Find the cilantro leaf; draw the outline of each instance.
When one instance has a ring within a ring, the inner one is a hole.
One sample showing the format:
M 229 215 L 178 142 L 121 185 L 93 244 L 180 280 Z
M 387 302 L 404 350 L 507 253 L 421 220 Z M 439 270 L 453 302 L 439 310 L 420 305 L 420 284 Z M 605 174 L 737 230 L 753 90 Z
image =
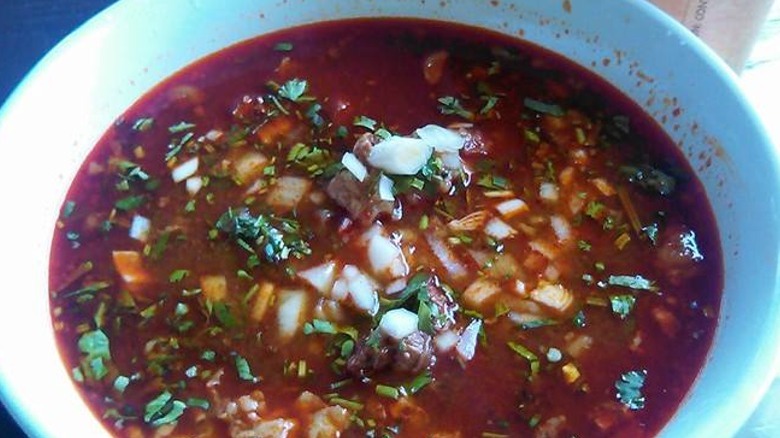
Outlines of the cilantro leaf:
M 180 282 L 190 274 L 190 271 L 185 269 L 177 269 L 171 273 L 169 277 L 169 281 L 172 283 Z
M 526 108 L 539 113 L 551 115 L 555 117 L 560 117 L 565 114 L 564 110 L 559 106 L 555 104 L 551 104 L 530 98 L 525 98 L 523 102 Z
M 217 229 L 231 236 L 238 245 L 254 253 L 253 244 L 257 247 L 260 253 L 269 263 L 278 263 L 291 257 L 300 258 L 311 253 L 311 249 L 301 235 L 300 226 L 296 220 L 280 218 L 270 215 L 263 215 L 253 216 L 247 208 L 241 208 L 236 211 L 230 209 L 219 218 L 216 224 Z
M 654 281 L 649 280 L 639 275 L 632 276 L 624 275 L 610 275 L 607 280 L 608 285 L 630 288 L 637 290 L 657 291 L 658 289 Z
M 615 387 L 617 391 L 616 398 L 631 410 L 640 410 L 644 408 L 646 400 L 641 391 L 646 379 L 647 373 L 645 370 L 635 371 L 632 370 L 625 373 L 615 382 Z
M 444 96 L 436 100 L 440 103 L 438 108 L 442 114 L 447 115 L 455 115 L 459 116 L 468 120 L 473 120 L 475 116 L 473 112 L 466 110 L 458 99 L 452 96 Z
M 279 96 L 294 102 L 298 102 L 303 96 L 307 90 L 308 84 L 306 80 L 302 80 L 297 78 L 293 78 L 281 86 L 278 91 Z
M 317 319 L 314 319 L 310 322 L 305 323 L 303 330 L 304 334 L 308 335 L 316 333 L 327 334 L 337 334 L 338 332 L 337 328 L 329 321 Z
M 145 201 L 145 197 L 142 195 L 132 195 L 120 199 L 115 202 L 115 206 L 118 210 L 127 211 L 136 209 L 142 205 Z
M 366 128 L 370 131 L 374 131 L 377 126 L 377 121 L 363 115 L 355 117 L 353 124 L 354 126 Z
M 156 427 L 174 422 L 183 414 L 187 406 L 185 403 L 179 400 L 175 400 L 170 392 L 164 391 L 155 398 L 146 404 L 145 408 L 144 421 Z
M 234 358 L 236 368 L 239 378 L 246 381 L 257 382 L 258 378 L 254 376 L 251 370 L 250 366 L 248 362 L 245 358 L 240 355 L 236 354 Z
M 292 43 L 288 42 L 280 42 L 276 44 L 275 43 L 274 49 L 275 51 L 284 52 L 289 52 L 293 50 L 294 46 Z
M 636 298 L 632 295 L 625 294 L 627 295 L 613 295 L 609 297 L 610 299 L 611 309 L 614 314 L 618 315 L 621 319 L 625 319 L 630 313 L 633 309 L 636 302 Z

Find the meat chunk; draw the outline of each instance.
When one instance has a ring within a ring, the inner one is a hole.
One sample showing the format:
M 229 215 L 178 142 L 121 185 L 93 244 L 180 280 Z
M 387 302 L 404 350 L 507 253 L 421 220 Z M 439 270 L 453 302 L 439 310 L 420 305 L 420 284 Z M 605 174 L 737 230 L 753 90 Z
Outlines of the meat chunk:
M 374 145 L 376 145 L 380 140 L 377 136 L 371 133 L 365 133 L 358 138 L 353 148 L 353 152 L 362 162 L 366 163 L 369 155 Z
M 352 355 L 348 358 L 346 366 L 347 372 L 356 377 L 363 377 L 370 376 L 382 371 L 390 369 L 400 372 L 416 373 L 429 366 L 434 362 L 434 349 L 431 336 L 421 331 L 416 331 L 397 342 L 376 332 L 361 339 L 356 345 Z
M 376 372 L 386 369 L 392 364 L 394 353 L 394 347 L 387 338 L 383 338 L 379 337 L 377 342 L 377 335 L 370 334 L 359 340 L 356 344 L 352 354 L 347 360 L 346 369 L 349 374 L 358 377 L 370 376 Z
M 393 365 L 394 370 L 402 372 L 417 373 L 431 365 L 434 359 L 433 352 L 433 346 L 431 336 L 421 331 L 417 331 L 402 339 L 397 348 Z
M 345 209 L 351 218 L 364 224 L 370 224 L 381 214 L 391 215 L 394 210 L 394 202 L 382 200 L 368 182 L 372 179 L 368 177 L 364 182 L 360 182 L 348 170 L 342 170 L 333 177 L 329 182 L 326 189 L 327 194 L 340 206 Z

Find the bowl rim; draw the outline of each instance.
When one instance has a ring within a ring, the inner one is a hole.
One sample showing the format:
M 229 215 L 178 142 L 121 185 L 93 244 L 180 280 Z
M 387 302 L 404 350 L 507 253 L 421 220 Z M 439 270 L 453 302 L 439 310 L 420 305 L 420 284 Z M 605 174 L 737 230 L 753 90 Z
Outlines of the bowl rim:
M 65 57 L 81 44 L 83 37 L 92 33 L 101 27 L 110 25 L 131 6 L 129 1 L 120 1 L 113 4 L 90 19 L 70 34 L 58 44 L 30 71 L 13 91 L 0 109 L 0 133 L 2 133 L 2 124 L 7 115 L 37 82 L 39 78 L 51 65 Z M 705 44 L 697 40 L 687 38 L 693 51 L 725 87 L 737 100 L 739 104 L 754 123 L 756 135 L 764 138 L 763 144 L 771 147 L 772 143 L 758 116 L 742 92 L 735 75 Z M 780 328 L 775 328 L 774 335 L 768 333 L 764 338 L 763 347 L 768 348 L 770 352 L 763 356 L 774 364 L 775 374 L 770 371 L 764 376 L 754 376 L 757 380 L 753 397 L 745 401 L 749 408 L 739 414 L 738 424 L 742 424 L 754 409 L 780 369 L 780 346 L 772 346 L 769 342 L 780 340 Z M 8 385 L 8 380 L 12 378 L 4 373 L 4 369 L 0 366 L 0 398 L 14 418 L 26 432 L 32 435 L 42 435 L 43 427 L 21 407 L 12 402 L 16 397 L 15 388 Z M 688 33 L 684 27 L 652 5 L 641 0 L 629 0 L 631 7 L 641 11 L 653 20 L 681 35 Z M 780 188 L 780 164 L 776 151 L 767 151 L 775 177 L 772 186 Z M 776 274 L 775 285 L 780 284 L 780 265 L 772 267 Z M 780 321 L 780 309 L 775 309 L 775 314 Z

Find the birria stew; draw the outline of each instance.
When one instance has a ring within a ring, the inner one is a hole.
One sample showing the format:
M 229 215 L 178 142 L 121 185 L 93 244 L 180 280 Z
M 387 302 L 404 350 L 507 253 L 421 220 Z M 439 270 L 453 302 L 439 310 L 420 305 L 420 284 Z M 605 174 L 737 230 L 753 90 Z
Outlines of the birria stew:
M 551 53 L 509 37 L 450 24 L 400 19 L 368 19 L 319 24 L 282 31 L 231 47 L 186 68 L 148 93 L 113 124 L 83 165 L 64 202 L 54 235 L 49 279 L 52 320 L 64 361 L 84 399 L 112 435 L 124 437 L 485 437 L 654 436 L 671 417 L 703 366 L 717 320 L 724 271 L 716 227 L 704 190 L 678 149 L 647 114 L 597 77 Z

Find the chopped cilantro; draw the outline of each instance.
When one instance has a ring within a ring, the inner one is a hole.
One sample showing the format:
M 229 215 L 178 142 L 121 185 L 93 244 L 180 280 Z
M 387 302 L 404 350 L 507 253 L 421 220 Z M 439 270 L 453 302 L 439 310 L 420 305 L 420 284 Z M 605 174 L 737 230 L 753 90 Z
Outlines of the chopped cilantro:
M 113 385 L 116 390 L 122 394 L 130 382 L 130 378 L 127 377 L 122 375 L 120 375 L 115 378 Z
M 284 52 L 289 52 L 293 50 L 294 46 L 292 43 L 288 42 L 280 42 L 276 44 L 275 43 L 274 49 L 275 51 Z
M 641 390 L 645 382 L 647 374 L 645 370 L 636 371 L 632 370 L 621 375 L 619 379 L 615 383 L 615 387 L 617 391 L 616 398 L 631 410 L 640 410 L 644 408 L 646 400 L 643 394 L 642 396 Z
M 377 121 L 363 115 L 355 117 L 353 125 L 358 127 L 362 127 L 371 131 L 375 130 L 377 126 Z
M 631 276 L 625 275 L 610 275 L 607 280 L 608 285 L 617 286 L 640 290 L 656 291 L 658 289 L 654 282 L 645 278 L 640 275 Z
M 585 314 L 583 310 L 579 310 L 575 315 L 573 319 L 573 323 L 576 327 L 580 328 L 584 328 L 586 325 L 586 318 Z
M 169 281 L 172 283 L 180 282 L 190 274 L 190 271 L 185 269 L 177 269 L 171 273 L 169 277 Z
M 577 244 L 578 247 L 580 251 L 587 252 L 591 251 L 592 247 L 592 245 L 588 242 L 584 240 L 579 240 Z
M 105 365 L 105 361 L 111 360 L 110 346 L 109 339 L 102 330 L 98 329 L 97 330 L 86 332 L 82 334 L 78 341 L 78 345 L 79 351 L 85 355 L 83 362 L 82 369 L 87 377 L 96 380 L 100 380 L 109 373 Z
M 76 203 L 73 201 L 69 200 L 64 203 L 61 214 L 62 218 L 69 218 L 74 212 L 76 208 Z
M 249 364 L 247 360 L 243 357 L 237 354 L 236 353 L 234 360 L 238 376 L 242 380 L 254 382 L 258 381 L 257 377 L 253 375 Z
M 452 96 L 444 96 L 436 100 L 440 103 L 438 108 L 442 114 L 447 115 L 455 115 L 459 116 L 468 120 L 473 120 L 474 116 L 473 112 L 466 110 L 458 99 Z
M 168 127 L 169 133 L 174 134 L 192 130 L 197 125 L 183 121 L 180 121 L 180 122 L 174 125 Z
M 287 99 L 293 102 L 298 102 L 303 97 L 307 90 L 308 84 L 306 80 L 302 80 L 298 78 L 293 78 L 282 85 L 278 90 L 278 95 L 283 98 Z
M 216 357 L 216 353 L 212 350 L 206 350 L 201 353 L 201 359 L 205 360 L 209 362 L 213 362 L 214 361 Z
M 331 322 L 324 320 L 317 319 L 313 319 L 312 321 L 304 324 L 303 331 L 306 335 L 317 333 L 326 334 L 334 334 L 339 333 L 337 329 Z
M 590 201 L 586 206 L 585 214 L 590 217 L 594 219 L 598 219 L 601 213 L 605 208 L 604 204 L 597 201 Z
M 557 117 L 562 117 L 565 113 L 561 107 L 555 104 L 546 103 L 541 101 L 530 98 L 525 98 L 523 102 L 526 108 L 530 109 L 536 112 L 551 115 Z
M 204 410 L 208 410 L 210 407 L 210 403 L 208 400 L 199 398 L 188 398 L 185 403 L 189 407 L 198 408 Z
M 146 404 L 145 408 L 144 421 L 156 427 L 174 422 L 183 414 L 186 407 L 185 403 L 178 400 L 174 400 L 172 395 L 169 391 L 164 391 L 155 398 Z
M 491 174 L 483 174 L 477 181 L 477 185 L 481 187 L 486 188 L 490 190 L 505 190 L 509 188 L 509 184 L 508 180 L 504 177 L 499 176 Z
M 626 294 L 622 295 L 613 295 L 609 296 L 611 307 L 612 312 L 617 315 L 622 319 L 626 319 L 633 309 L 636 303 L 636 299 L 633 295 Z
M 220 217 L 216 224 L 216 228 L 232 237 L 241 246 L 253 253 L 252 244 L 257 245 L 259 254 L 269 263 L 278 263 L 291 257 L 300 258 L 311 253 L 311 250 L 306 241 L 300 235 L 300 226 L 296 220 L 280 218 L 270 215 L 263 215 L 253 216 L 247 208 L 241 208 L 235 211 L 230 209 Z
M 309 146 L 302 143 L 296 143 L 289 151 L 286 158 L 289 163 L 294 164 L 307 172 L 312 176 L 317 176 L 324 175 L 330 166 L 336 163 L 329 150 L 315 146 Z
M 136 120 L 131 128 L 136 131 L 143 132 L 147 131 L 152 128 L 154 123 L 154 118 L 143 117 Z
M 127 211 L 136 209 L 142 205 L 145 201 L 145 197 L 142 195 L 132 195 L 120 199 L 116 201 L 115 206 L 118 210 Z
M 510 341 L 511 342 L 507 342 L 507 346 L 513 351 L 521 357 L 528 361 L 529 365 L 530 372 L 529 379 L 533 379 L 539 371 L 540 367 L 538 356 L 524 346 L 518 343 Z

